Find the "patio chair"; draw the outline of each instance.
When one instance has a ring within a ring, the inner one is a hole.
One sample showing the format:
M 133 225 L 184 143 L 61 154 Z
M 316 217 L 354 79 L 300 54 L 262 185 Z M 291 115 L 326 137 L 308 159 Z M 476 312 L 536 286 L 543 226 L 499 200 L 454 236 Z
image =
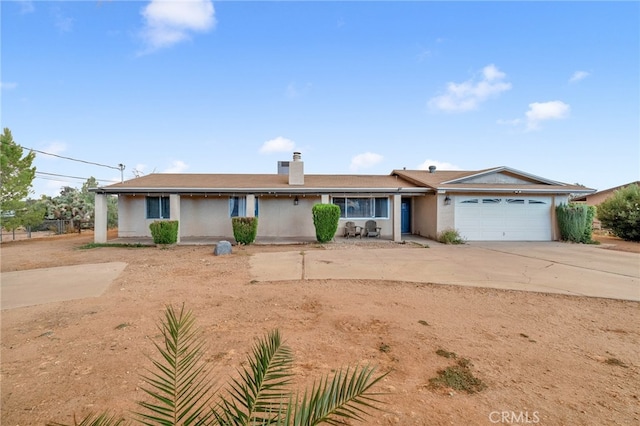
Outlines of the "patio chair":
M 351 237 L 357 237 L 355 236 L 361 237 L 361 227 L 355 225 L 355 223 L 351 221 L 345 222 L 344 237 L 348 238 Z
M 362 233 L 362 235 L 366 237 L 374 237 L 379 238 L 380 236 L 380 232 L 381 228 L 377 226 L 377 222 L 373 220 L 369 220 L 365 222 L 364 230 L 363 228 Z

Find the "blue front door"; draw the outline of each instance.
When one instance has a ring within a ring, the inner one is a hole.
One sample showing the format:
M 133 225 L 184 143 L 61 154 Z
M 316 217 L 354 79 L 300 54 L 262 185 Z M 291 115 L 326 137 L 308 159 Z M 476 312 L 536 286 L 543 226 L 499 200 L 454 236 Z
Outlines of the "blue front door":
M 401 201 L 401 233 L 411 233 L 411 199 L 407 199 L 403 198 Z

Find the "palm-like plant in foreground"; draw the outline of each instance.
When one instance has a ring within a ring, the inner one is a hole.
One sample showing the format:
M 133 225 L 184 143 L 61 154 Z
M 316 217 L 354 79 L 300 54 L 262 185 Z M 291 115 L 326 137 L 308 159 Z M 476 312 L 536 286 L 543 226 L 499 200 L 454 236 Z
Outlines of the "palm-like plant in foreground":
M 308 426 L 326 423 L 336 425 L 347 419 L 364 420 L 370 410 L 378 409 L 378 394 L 370 391 L 386 374 L 375 376 L 375 368 L 368 366 L 345 367 L 339 370 L 333 377 L 325 376 L 302 394 L 292 394 L 287 390 L 291 380 L 292 355 L 290 349 L 283 343 L 279 332 L 275 329 L 256 342 L 246 366 L 239 370 L 239 377 L 231 379 L 226 390 L 213 389 L 210 371 L 201 359 L 204 351 L 204 341 L 191 312 L 183 308 L 178 312 L 169 306 L 160 327 L 164 342 L 154 344 L 161 355 L 160 359 L 152 360 L 155 369 L 142 376 L 148 385 L 143 389 L 153 401 L 138 402 L 142 410 L 134 415 L 133 421 L 146 425 L 255 425 Z M 74 425 L 91 426 L 110 426 L 130 424 L 121 418 L 106 413 L 98 416 L 90 415 Z M 50 426 L 66 426 L 59 423 L 50 423 Z

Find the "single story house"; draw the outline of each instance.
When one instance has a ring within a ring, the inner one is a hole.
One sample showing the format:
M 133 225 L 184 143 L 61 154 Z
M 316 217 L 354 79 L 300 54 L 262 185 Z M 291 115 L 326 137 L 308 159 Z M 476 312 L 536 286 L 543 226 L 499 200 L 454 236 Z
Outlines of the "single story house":
M 640 186 L 640 181 L 630 182 L 630 183 L 599 191 L 581 195 L 574 197 L 571 201 L 573 202 L 586 204 L 590 206 L 597 206 L 606 200 L 614 194 L 618 190 L 625 188 L 634 184 Z M 601 229 L 601 222 L 596 218 L 594 218 L 593 223 L 593 229 Z
M 381 237 L 400 242 L 403 234 L 413 234 L 435 239 L 440 232 L 449 228 L 457 229 L 462 237 L 468 240 L 524 240 L 547 241 L 559 239 L 554 211 L 557 205 L 568 202 L 570 194 L 591 193 L 595 190 L 550 180 L 506 167 L 472 171 L 441 171 L 432 166 L 427 170 L 394 170 L 388 175 L 306 175 L 300 153 L 295 152 L 292 161 L 278 162 L 278 174 L 151 174 L 108 186 L 95 188 L 95 242 L 107 242 L 107 195 L 118 195 L 118 237 L 150 237 L 149 224 L 156 220 L 179 220 L 179 238 L 193 237 L 232 238 L 231 216 L 255 216 L 259 218 L 258 237 L 315 237 L 311 208 L 318 203 L 332 203 L 340 206 L 341 216 L 337 236 L 342 235 L 345 222 L 352 221 L 362 227 L 367 220 L 373 219 L 381 229 Z

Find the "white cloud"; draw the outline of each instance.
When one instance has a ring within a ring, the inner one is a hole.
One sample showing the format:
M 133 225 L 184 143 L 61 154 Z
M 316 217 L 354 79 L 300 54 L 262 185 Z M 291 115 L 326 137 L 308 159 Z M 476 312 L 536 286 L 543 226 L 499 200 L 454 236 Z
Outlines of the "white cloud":
M 144 164 L 140 163 L 137 163 L 131 170 L 131 174 L 135 177 L 140 177 L 144 175 L 145 175 L 145 170 L 146 170 L 148 166 Z
M 0 82 L 0 89 L 3 90 L 12 90 L 16 88 L 17 87 L 17 83 L 13 82 Z
M 53 141 L 51 142 L 47 142 L 47 143 L 41 150 L 48 153 L 52 154 L 59 155 L 66 151 L 68 147 L 66 143 L 58 141 Z
M 51 197 L 55 197 L 59 195 L 63 187 L 70 186 L 70 183 L 65 181 L 51 180 L 47 180 L 44 186 L 41 190 L 41 194 L 37 194 L 38 198 L 41 195 L 46 195 Z
M 180 160 L 176 160 L 171 163 L 171 166 L 164 170 L 164 173 L 181 173 L 185 171 L 185 170 L 189 168 L 189 165 Z
M 287 98 L 292 99 L 300 97 L 307 94 L 311 89 L 312 86 L 311 83 L 307 83 L 307 85 L 299 86 L 294 82 L 289 83 L 286 89 L 285 94 Z
M 18 0 L 18 2 L 20 6 L 20 13 L 23 14 L 30 13 L 35 11 L 35 7 L 32 0 Z
M 369 168 L 379 163 L 383 160 L 383 156 L 375 153 L 367 152 L 365 153 L 359 154 L 353 157 L 351 161 L 350 168 L 351 171 L 356 171 L 360 169 Z
M 170 0 L 152 0 L 141 12 L 145 22 L 142 32 L 142 36 L 147 46 L 147 53 L 159 49 L 168 47 L 190 38 L 190 33 L 194 31 L 199 32 L 206 32 L 214 27 L 216 23 L 214 7 L 211 0 L 184 0 L 180 1 Z
M 568 117 L 570 113 L 570 106 L 562 101 L 551 101 L 547 102 L 535 102 L 529 104 L 529 109 L 526 113 L 527 125 L 527 130 L 534 130 L 538 129 L 540 124 L 542 121 L 564 119 Z
M 419 170 L 428 170 L 429 166 L 436 166 L 436 170 L 461 170 L 460 167 L 451 163 L 438 161 L 436 160 L 428 159 L 421 163 L 418 167 Z
M 444 94 L 431 98 L 428 103 L 430 108 L 448 112 L 462 112 L 477 109 L 480 103 L 503 92 L 511 89 L 511 83 L 505 82 L 506 74 L 498 69 L 495 65 L 491 64 L 484 67 L 479 78 L 475 77 L 461 83 L 457 83 L 451 82 L 447 83 L 447 89 Z
M 570 83 L 574 83 L 584 79 L 590 75 L 591 74 L 585 71 L 577 71 L 573 73 L 569 80 Z
M 54 23 L 60 32 L 66 33 L 67 32 L 71 32 L 73 24 L 73 19 L 65 15 L 59 7 L 52 8 L 52 13 L 54 17 Z
M 286 152 L 293 151 L 295 148 L 295 142 L 289 139 L 280 136 L 273 139 L 269 140 L 264 143 L 260 149 L 261 153 Z

